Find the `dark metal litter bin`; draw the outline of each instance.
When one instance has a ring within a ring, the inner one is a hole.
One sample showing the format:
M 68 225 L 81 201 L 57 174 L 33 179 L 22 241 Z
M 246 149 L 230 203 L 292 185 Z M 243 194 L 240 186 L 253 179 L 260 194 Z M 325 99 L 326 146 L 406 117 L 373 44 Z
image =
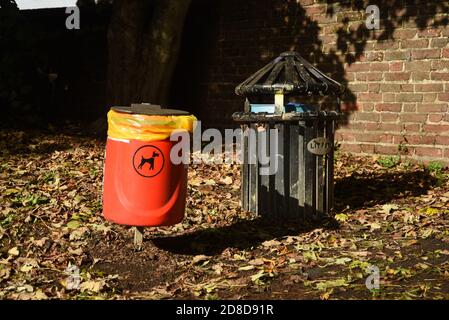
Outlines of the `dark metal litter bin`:
M 241 124 L 243 135 L 243 153 L 241 202 L 244 209 L 267 218 L 274 218 L 280 221 L 284 219 L 298 218 L 315 220 L 331 213 L 333 206 L 334 167 L 334 133 L 336 123 L 341 116 L 339 97 L 343 91 L 343 86 L 325 75 L 295 52 L 286 52 L 254 74 L 236 88 L 236 93 L 247 97 L 243 112 L 233 113 L 233 119 Z M 277 156 L 278 164 L 276 173 L 261 175 L 261 164 L 256 160 L 263 145 L 264 151 L 269 150 L 273 142 L 270 129 L 278 129 L 275 141 L 278 149 Z M 284 103 L 284 97 L 288 98 L 311 95 L 331 95 L 335 97 L 336 106 L 335 110 L 325 110 L 300 103 Z M 274 95 L 275 104 L 257 104 L 250 101 L 260 102 L 262 96 Z M 267 139 L 263 140 L 258 134 L 251 134 L 251 132 L 266 132 Z

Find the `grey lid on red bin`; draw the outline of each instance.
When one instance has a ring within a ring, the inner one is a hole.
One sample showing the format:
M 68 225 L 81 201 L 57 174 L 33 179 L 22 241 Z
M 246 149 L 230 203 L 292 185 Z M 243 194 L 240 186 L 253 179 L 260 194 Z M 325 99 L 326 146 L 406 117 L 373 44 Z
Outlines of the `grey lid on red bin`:
M 177 116 L 186 115 L 190 115 L 190 112 L 179 110 L 162 108 L 160 105 L 153 105 L 149 103 L 141 103 L 139 104 L 133 104 L 129 107 L 120 106 L 116 107 L 112 107 L 111 109 L 117 112 L 132 114 L 151 115 L 169 116 L 172 115 Z

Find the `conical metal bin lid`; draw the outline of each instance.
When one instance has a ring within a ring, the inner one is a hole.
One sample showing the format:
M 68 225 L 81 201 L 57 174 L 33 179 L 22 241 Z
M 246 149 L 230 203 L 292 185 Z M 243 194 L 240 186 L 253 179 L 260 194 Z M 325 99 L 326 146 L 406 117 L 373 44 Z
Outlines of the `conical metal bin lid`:
M 162 108 L 158 105 L 154 105 L 147 103 L 140 104 L 133 104 L 129 107 L 122 106 L 112 107 L 111 109 L 118 112 L 132 114 L 150 115 L 165 116 L 175 116 L 190 115 L 191 113 L 186 111 L 173 109 L 168 109 Z
M 280 56 L 252 75 L 246 80 L 237 86 L 235 90 L 236 94 L 246 96 L 250 95 L 283 93 L 284 94 L 311 95 L 339 95 L 345 90 L 341 84 L 327 76 L 316 68 L 296 52 L 283 52 Z

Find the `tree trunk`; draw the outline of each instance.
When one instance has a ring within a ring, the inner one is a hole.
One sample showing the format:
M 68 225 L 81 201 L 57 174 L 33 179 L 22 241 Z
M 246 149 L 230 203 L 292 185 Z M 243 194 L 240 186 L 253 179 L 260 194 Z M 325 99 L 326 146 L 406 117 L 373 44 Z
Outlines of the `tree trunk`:
M 109 57 L 107 88 L 109 106 L 114 105 L 129 105 L 133 103 L 148 102 L 162 104 L 166 104 L 171 81 L 178 57 L 184 23 L 191 0 L 114 0 L 112 17 L 108 33 Z

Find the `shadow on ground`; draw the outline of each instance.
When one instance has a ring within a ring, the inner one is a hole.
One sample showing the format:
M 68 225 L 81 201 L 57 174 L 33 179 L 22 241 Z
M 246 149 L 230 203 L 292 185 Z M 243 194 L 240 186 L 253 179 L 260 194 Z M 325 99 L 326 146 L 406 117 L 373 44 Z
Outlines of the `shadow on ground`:
M 263 242 L 286 236 L 310 232 L 318 228 L 324 228 L 333 229 L 338 228 L 338 223 L 332 219 L 326 219 L 318 223 L 303 222 L 295 221 L 286 222 L 281 224 L 272 220 L 263 219 L 259 218 L 254 220 L 243 220 L 231 225 L 223 227 L 210 229 L 205 229 L 182 235 L 151 239 L 154 245 L 161 249 L 169 251 L 176 254 L 195 255 L 203 254 L 211 256 L 219 254 L 227 248 L 236 248 L 240 250 L 250 249 L 257 246 Z
M 353 209 L 359 209 L 363 207 L 385 204 L 393 200 L 413 196 L 419 196 L 426 193 L 433 186 L 437 185 L 437 179 L 424 169 L 420 171 L 400 172 L 386 172 L 378 174 L 371 172 L 360 174 L 354 174 L 336 181 L 335 190 L 335 207 L 337 212 L 346 208 Z
M 277 238 L 309 232 L 317 228 L 338 229 L 338 223 L 332 219 L 326 219 L 318 223 L 313 223 L 301 221 L 289 221 L 281 224 L 277 221 L 261 219 L 243 220 L 228 226 L 217 228 L 205 229 L 182 235 L 151 239 L 155 246 L 173 253 L 191 255 L 214 255 L 219 254 L 227 248 L 236 248 L 242 250 L 257 246 L 263 242 Z M 372 173 L 360 174 L 354 174 L 348 177 L 337 180 L 335 191 L 336 213 L 348 207 L 353 210 L 369 206 L 384 204 L 396 199 L 426 194 L 429 189 L 437 183 L 436 179 L 429 174 L 426 170 L 409 172 L 386 172 L 379 174 Z

